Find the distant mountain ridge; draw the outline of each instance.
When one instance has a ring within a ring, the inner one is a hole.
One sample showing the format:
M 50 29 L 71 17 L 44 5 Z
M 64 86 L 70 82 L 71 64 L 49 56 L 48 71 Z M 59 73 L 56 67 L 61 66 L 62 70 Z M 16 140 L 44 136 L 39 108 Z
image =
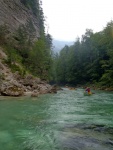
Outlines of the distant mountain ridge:
M 74 42 L 72 41 L 66 41 L 54 40 L 53 38 L 53 51 L 56 52 L 60 52 L 61 49 L 66 45 L 70 46 L 71 44 L 72 46 Z

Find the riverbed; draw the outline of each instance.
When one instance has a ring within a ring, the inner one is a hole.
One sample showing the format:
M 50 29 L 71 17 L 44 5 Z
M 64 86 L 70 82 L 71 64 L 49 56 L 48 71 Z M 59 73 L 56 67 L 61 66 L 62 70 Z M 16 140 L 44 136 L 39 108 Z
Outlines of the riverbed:
M 113 150 L 113 92 L 97 91 L 92 91 L 96 94 L 89 96 L 84 96 L 83 89 L 71 90 L 67 88 L 63 88 L 63 90 L 57 92 L 57 94 L 49 94 L 41 95 L 37 98 L 38 97 L 31 97 L 27 96 L 23 97 L 0 97 L 0 150 Z

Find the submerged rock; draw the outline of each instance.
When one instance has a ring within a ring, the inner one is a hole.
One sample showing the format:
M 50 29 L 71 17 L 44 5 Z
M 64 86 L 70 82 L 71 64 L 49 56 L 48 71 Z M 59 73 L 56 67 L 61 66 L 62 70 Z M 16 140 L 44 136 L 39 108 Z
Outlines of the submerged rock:
M 87 149 L 94 150 L 109 150 L 113 149 L 113 128 L 102 125 L 90 124 L 92 125 L 84 124 L 79 124 L 75 125 L 69 125 L 66 127 L 62 129 L 60 137 L 60 141 L 62 146 L 62 150 L 66 149 L 81 150 L 89 150 Z

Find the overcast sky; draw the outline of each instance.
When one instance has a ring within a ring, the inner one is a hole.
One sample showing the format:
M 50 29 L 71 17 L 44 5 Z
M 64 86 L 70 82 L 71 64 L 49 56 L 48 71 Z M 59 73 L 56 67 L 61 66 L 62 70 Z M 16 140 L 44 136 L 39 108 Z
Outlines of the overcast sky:
M 95 32 L 101 31 L 105 27 L 107 23 L 113 19 L 113 0 L 42 0 L 43 5 L 44 16 L 46 16 L 46 22 L 48 31 L 52 36 L 55 39 L 60 40 L 71 41 L 75 41 L 75 40 L 78 36 L 81 37 L 81 35 L 85 33 L 86 28 L 91 29 Z

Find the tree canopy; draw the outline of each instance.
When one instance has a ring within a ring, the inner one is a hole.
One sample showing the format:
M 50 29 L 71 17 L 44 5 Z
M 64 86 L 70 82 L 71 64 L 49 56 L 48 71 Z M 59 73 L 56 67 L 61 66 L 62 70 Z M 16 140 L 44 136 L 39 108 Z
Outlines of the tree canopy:
M 102 31 L 95 33 L 90 29 L 86 29 L 86 31 L 84 35 L 82 35 L 81 40 L 78 37 L 75 42 L 72 46 L 65 46 L 61 51 L 59 55 L 54 58 L 55 62 L 56 78 L 55 76 L 53 80 L 59 83 L 79 84 L 94 83 L 98 83 L 102 85 L 103 86 L 113 86 L 113 21 L 110 21 Z

